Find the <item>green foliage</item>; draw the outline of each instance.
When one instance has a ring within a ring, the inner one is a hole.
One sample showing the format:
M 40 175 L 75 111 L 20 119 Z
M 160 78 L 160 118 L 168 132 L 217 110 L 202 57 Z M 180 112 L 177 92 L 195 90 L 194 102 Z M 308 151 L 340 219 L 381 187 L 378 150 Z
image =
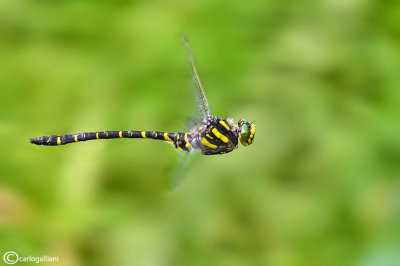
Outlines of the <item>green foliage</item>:
M 399 4 L 394 1 L 226 1 L 45 1 L 12 0 L 0 2 L 0 256 L 11 249 L 23 256 L 58 256 L 63 265 L 364 265 L 399 265 L 400 233 L 399 210 L 400 136 L 400 93 Z M 198 70 L 213 113 L 222 117 L 244 118 L 258 125 L 254 144 L 222 156 L 195 156 L 177 189 L 170 191 L 171 174 L 179 163 L 180 155 L 168 144 L 143 140 L 122 140 L 94 141 L 58 147 L 39 147 L 28 144 L 29 137 L 99 130 L 181 130 L 194 109 L 190 69 L 179 32 L 184 32 L 190 40 Z

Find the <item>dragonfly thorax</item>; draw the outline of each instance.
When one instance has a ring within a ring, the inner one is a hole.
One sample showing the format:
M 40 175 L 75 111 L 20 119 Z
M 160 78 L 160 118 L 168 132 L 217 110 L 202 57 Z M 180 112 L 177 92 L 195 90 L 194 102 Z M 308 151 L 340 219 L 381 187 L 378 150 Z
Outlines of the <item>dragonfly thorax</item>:
M 238 142 L 238 130 L 231 119 L 222 119 L 216 116 L 212 115 L 208 115 L 202 122 L 202 123 L 192 130 L 191 137 L 191 146 L 195 149 L 200 149 L 204 155 L 222 154 L 227 153 L 237 148 Z

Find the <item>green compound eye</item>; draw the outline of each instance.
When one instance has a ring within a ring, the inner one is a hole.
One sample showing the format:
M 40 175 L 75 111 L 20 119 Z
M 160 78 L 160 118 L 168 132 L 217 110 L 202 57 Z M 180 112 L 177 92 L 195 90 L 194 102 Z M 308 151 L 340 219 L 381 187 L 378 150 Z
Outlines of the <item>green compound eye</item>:
M 256 129 L 256 125 L 255 124 L 251 124 L 246 121 L 241 119 L 238 123 L 239 129 L 240 129 L 239 138 L 240 141 L 243 146 L 247 146 L 253 143 Z
M 248 139 L 248 138 L 250 134 L 250 130 L 248 126 L 246 125 L 248 124 L 243 124 L 241 131 L 241 137 L 244 139 Z

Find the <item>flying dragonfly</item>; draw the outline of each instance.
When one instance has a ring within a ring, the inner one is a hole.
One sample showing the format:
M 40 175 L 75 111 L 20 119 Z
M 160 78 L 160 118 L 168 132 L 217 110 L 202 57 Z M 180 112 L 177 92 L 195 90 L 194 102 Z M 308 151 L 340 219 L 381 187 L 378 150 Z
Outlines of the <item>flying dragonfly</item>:
M 30 139 L 30 143 L 38 145 L 53 146 L 63 145 L 71 143 L 100 139 L 131 138 L 151 139 L 164 141 L 170 143 L 177 149 L 181 151 L 191 152 L 195 150 L 201 150 L 202 155 L 209 155 L 224 154 L 232 151 L 237 148 L 239 140 L 243 146 L 248 146 L 254 142 L 256 127 L 255 123 L 250 123 L 243 119 L 239 120 L 236 126 L 232 118 L 224 119 L 211 114 L 210 108 L 198 75 L 193 58 L 189 43 L 186 37 L 182 35 L 190 61 L 193 80 L 197 91 L 198 105 L 202 120 L 190 132 L 175 132 L 171 133 L 156 131 L 138 131 L 134 130 L 120 131 L 109 131 L 87 132 L 74 134 L 43 136 Z

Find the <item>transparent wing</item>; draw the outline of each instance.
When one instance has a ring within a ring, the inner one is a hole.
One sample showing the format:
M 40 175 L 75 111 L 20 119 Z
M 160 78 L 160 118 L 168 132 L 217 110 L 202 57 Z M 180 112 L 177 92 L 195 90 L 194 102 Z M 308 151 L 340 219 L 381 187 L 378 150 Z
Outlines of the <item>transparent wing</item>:
M 187 170 L 190 163 L 196 154 L 200 154 L 198 152 L 194 151 L 193 152 L 185 153 L 179 153 L 182 155 L 179 161 L 179 163 L 173 172 L 171 178 L 171 183 L 170 181 L 171 189 L 173 190 L 181 184 L 187 173 Z
M 194 82 L 196 87 L 198 106 L 200 113 L 201 118 L 191 119 L 187 122 L 188 131 L 198 126 L 202 119 L 206 117 L 211 114 L 208 102 L 203 89 L 195 67 L 193 58 L 189 43 L 186 36 L 182 33 L 181 35 L 190 60 L 192 73 L 192 78 Z M 177 166 L 173 172 L 171 178 L 171 189 L 173 190 L 181 184 L 183 180 L 186 176 L 188 167 L 194 156 L 200 152 L 198 151 L 193 151 L 188 153 L 186 152 L 180 152 L 181 157 Z
M 184 42 L 189 58 L 191 63 L 192 73 L 192 77 L 197 89 L 197 95 L 199 104 L 199 108 L 201 112 L 201 114 L 203 118 L 209 116 L 207 115 L 211 115 L 211 113 L 208 102 L 201 84 L 194 62 L 189 42 L 184 34 L 182 34 L 182 38 Z

